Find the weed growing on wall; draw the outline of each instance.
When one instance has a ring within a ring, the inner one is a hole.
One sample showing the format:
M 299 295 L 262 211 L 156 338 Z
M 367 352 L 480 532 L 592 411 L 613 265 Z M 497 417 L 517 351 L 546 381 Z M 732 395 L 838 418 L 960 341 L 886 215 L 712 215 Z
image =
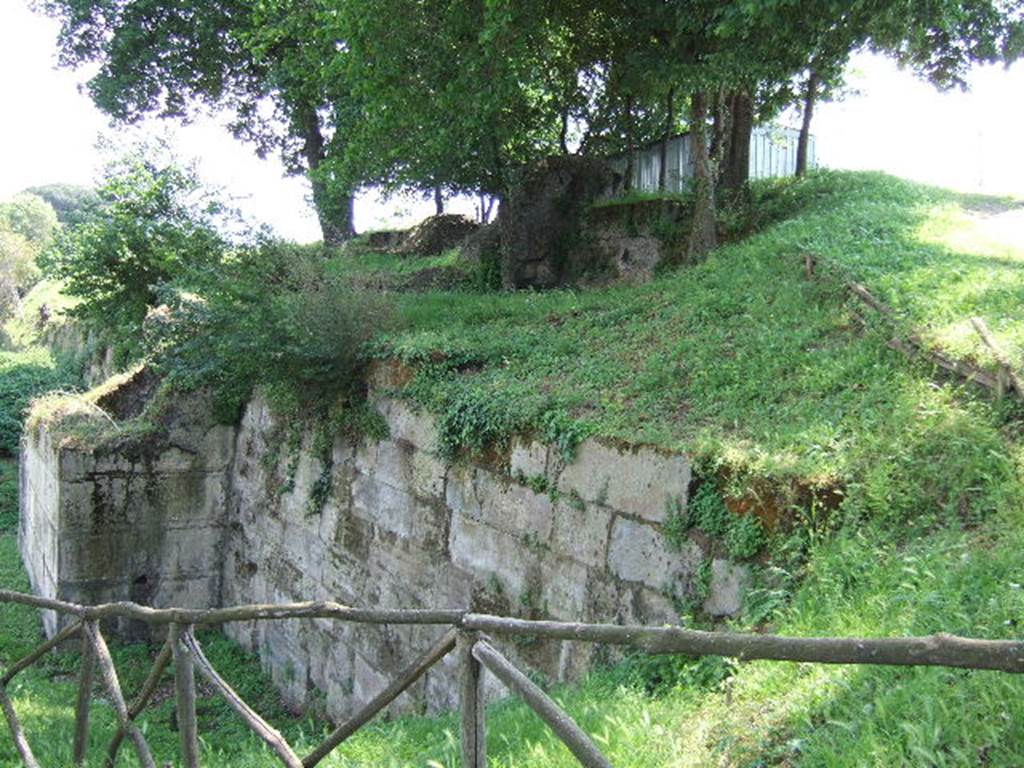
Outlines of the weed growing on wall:
M 740 560 L 751 559 L 761 552 L 768 540 L 761 521 L 755 515 L 738 515 L 730 512 L 716 483 L 706 480 L 699 485 L 686 506 L 681 499 L 670 499 L 667 503 L 667 514 L 662 529 L 669 544 L 679 550 L 687 540 L 690 530 L 696 528 L 706 535 L 722 541 L 730 557 Z

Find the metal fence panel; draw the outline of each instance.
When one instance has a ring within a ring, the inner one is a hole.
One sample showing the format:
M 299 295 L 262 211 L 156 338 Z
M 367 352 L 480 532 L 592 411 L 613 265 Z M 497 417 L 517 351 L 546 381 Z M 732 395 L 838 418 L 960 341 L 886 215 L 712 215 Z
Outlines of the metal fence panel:
M 795 173 L 799 130 L 775 126 L 761 126 L 754 129 L 751 137 L 750 160 L 750 178 L 766 178 L 790 176 Z M 669 142 L 666 154 L 667 173 L 666 186 L 668 192 L 681 192 L 688 188 L 690 179 L 693 175 L 692 138 L 687 134 L 672 138 Z M 661 161 L 661 145 L 654 144 L 637 151 L 634 156 L 632 188 L 639 191 L 658 192 Z M 620 174 L 624 174 L 627 166 L 626 156 L 620 155 L 609 159 L 610 166 Z M 815 136 L 811 135 L 808 149 L 808 166 L 814 168 L 817 164 Z

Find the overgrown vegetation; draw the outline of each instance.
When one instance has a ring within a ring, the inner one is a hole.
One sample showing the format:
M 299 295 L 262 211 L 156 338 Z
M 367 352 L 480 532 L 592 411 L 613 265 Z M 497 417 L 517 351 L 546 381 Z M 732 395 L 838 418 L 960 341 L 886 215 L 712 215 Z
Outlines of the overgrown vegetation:
M 204 273 L 190 274 L 184 287 L 172 284 L 162 293 L 167 309 L 151 317 L 148 326 L 152 362 L 167 378 L 169 385 L 185 388 L 210 387 L 216 394 L 222 418 L 231 423 L 256 386 L 267 388 L 280 406 L 301 411 L 324 411 L 358 402 L 363 380 L 364 346 L 372 334 L 387 328 L 389 315 L 385 302 L 372 293 L 356 292 L 343 278 L 325 271 L 323 255 L 317 250 L 271 241 L 237 251 L 231 260 Z
M 1020 470 L 1024 455 L 1015 428 L 1021 411 L 888 349 L 889 337 L 912 330 L 951 352 L 988 363 L 982 343 L 958 331 L 957 317 L 982 315 L 1018 361 L 1023 347 L 1021 249 L 999 241 L 993 227 L 1014 203 L 955 195 L 873 174 L 819 174 L 801 182 L 772 186 L 772 224 L 750 238 L 721 249 L 704 264 L 662 276 L 646 286 L 614 286 L 596 291 L 504 294 L 466 290 L 387 294 L 390 312 L 352 298 L 352 279 L 361 269 L 341 257 L 272 243 L 225 261 L 194 294 L 169 283 L 172 310 L 150 319 L 149 332 L 165 374 L 181 386 L 224 386 L 226 412 L 258 381 L 275 391 L 297 381 L 313 400 L 281 398 L 302 415 L 321 392 L 352 390 L 366 343 L 376 357 L 396 356 L 411 365 L 413 379 L 399 393 L 437 412 L 442 453 L 486 452 L 524 431 L 559 445 L 567 457 L 587 435 L 690 451 L 704 480 L 686 508 L 670 508 L 666 532 L 677 541 L 699 529 L 735 559 L 754 559 L 756 578 L 734 627 L 803 635 L 893 635 L 945 631 L 980 637 L 1013 637 L 1024 607 Z M 672 765 L 1014 765 L 1024 745 L 1016 723 L 1024 713 L 1021 681 L 1009 675 L 932 669 L 900 670 L 636 657 L 555 694 L 622 767 Z M 455 765 L 458 753 L 456 720 L 452 716 L 377 724 L 353 738 L 332 765 Z M 66 658 L 22 679 L 11 691 L 48 763 L 66 760 L 72 663 Z M 506 701 L 489 711 L 492 763 L 517 768 L 572 765 L 570 756 L 521 704 Z M 324 725 L 284 714 L 251 662 L 227 641 L 207 639 L 217 663 L 299 744 L 311 744 Z M 831 492 L 839 508 L 819 509 L 813 495 L 792 495 L 794 523 L 768 540 L 757 518 L 729 513 L 723 497 L 794 486 Z M 210 697 L 203 697 L 206 765 L 272 765 L 272 761 Z M 0 652 L 6 659 L 25 649 L 37 630 L 25 610 L 4 608 Z M 849 278 L 863 282 L 898 312 L 894 320 L 873 318 L 842 286 Z M 167 702 L 146 718 L 147 732 L 165 755 L 177 745 Z M 148 650 L 117 650 L 129 690 L 143 676 Z M 0 537 L 5 583 L 24 589 L 11 535 Z M 368 261 L 373 270 L 413 270 L 381 256 Z M 0 503 L 13 503 L 10 469 L 0 485 Z M 310 501 L 311 511 L 331 489 L 321 482 Z M 806 274 L 805 253 L 818 257 L 814 275 Z M 99 702 L 99 723 L 111 723 L 109 709 Z M 330 312 L 342 313 L 335 333 Z
M 33 398 L 51 390 L 74 386 L 78 378 L 70 371 L 56 364 L 51 353 L 44 348 L 34 347 L 21 352 L 0 351 L 0 457 L 17 454 L 24 419 L 29 405 Z
M 971 216 L 977 200 L 875 174 L 823 173 L 774 189 L 772 220 L 782 219 L 784 209 L 801 212 L 745 240 L 719 249 L 706 263 L 667 274 L 649 285 L 494 296 L 465 293 L 432 293 L 397 298 L 399 326 L 376 341 L 376 355 L 398 357 L 417 371 L 403 393 L 440 416 L 442 448 L 478 450 L 520 431 L 544 432 L 547 424 L 571 424 L 573 433 L 692 452 L 706 476 L 728 476 L 731 495 L 749 493 L 755 478 L 784 489 L 796 483 L 843 492 L 846 513 L 928 524 L 962 517 L 975 520 L 1018 498 L 1016 443 L 1007 443 L 1002 427 L 1016 412 L 1011 402 L 997 403 L 960 381 L 946 381 L 927 365 L 911 363 L 886 345 L 894 331 L 847 294 L 843 281 L 856 276 L 899 310 L 904 324 L 944 344 L 943 323 L 960 328 L 972 314 L 985 317 L 1009 349 L 1024 341 L 1019 309 L 1024 290 L 1019 251 L 976 237 L 966 242 L 935 239 L 944 221 Z M 965 337 L 960 352 L 987 359 L 980 341 Z M 817 273 L 809 280 L 803 263 L 806 252 L 822 257 Z M 1009 201 L 988 200 L 990 216 L 1012 209 Z M 985 293 L 963 290 L 974 282 L 994 288 Z M 953 268 L 958 279 L 942 279 Z

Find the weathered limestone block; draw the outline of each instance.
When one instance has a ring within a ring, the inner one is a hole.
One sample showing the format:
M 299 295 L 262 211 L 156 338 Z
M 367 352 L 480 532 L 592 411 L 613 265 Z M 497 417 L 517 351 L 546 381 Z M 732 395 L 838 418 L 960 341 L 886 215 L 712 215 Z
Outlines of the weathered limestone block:
M 389 428 L 390 439 L 406 441 L 416 447 L 426 451 L 433 451 L 437 444 L 437 432 L 434 418 L 428 414 L 416 411 L 407 402 L 389 397 L 376 397 L 373 403 L 383 416 Z
M 453 563 L 481 582 L 487 582 L 492 576 L 497 579 L 503 590 L 515 600 L 528 592 L 534 583 L 539 554 L 525 545 L 516 537 L 461 514 L 453 514 L 452 518 L 449 549 Z
M 621 449 L 605 445 L 595 440 L 587 440 L 578 449 L 576 459 L 565 467 L 559 478 L 559 489 L 566 493 L 574 492 L 587 501 L 606 505 L 616 510 L 654 522 L 663 522 L 671 505 L 676 502 L 685 503 L 691 476 L 690 462 L 683 456 L 676 454 L 667 455 L 649 448 Z
M 705 612 L 712 616 L 729 616 L 737 614 L 742 606 L 743 594 L 750 582 L 750 572 L 747 566 L 731 562 L 725 559 L 715 558 L 711 565 L 711 575 L 707 598 L 704 602 L 702 607 Z
M 478 520 L 489 526 L 521 538 L 532 546 L 542 546 L 547 544 L 552 532 L 554 511 L 551 497 L 510 481 L 487 470 L 476 468 L 456 467 L 450 472 L 446 489 L 446 502 L 453 512 Z
M 375 480 L 389 485 L 394 488 L 408 488 L 412 473 L 411 458 L 415 448 L 407 443 L 399 443 L 390 439 L 377 442 L 369 442 L 362 445 L 356 450 L 354 466 L 357 472 L 364 476 L 372 476 Z
M 527 478 L 546 477 L 548 468 L 548 457 L 549 451 L 547 445 L 534 441 L 526 441 L 522 439 L 517 439 L 513 443 L 510 455 L 510 472 L 513 478 L 521 476 Z
M 588 566 L 599 568 L 603 567 L 606 561 L 612 514 L 607 510 L 594 504 L 583 506 L 574 504 L 567 500 L 560 500 L 554 507 L 553 533 L 552 544 L 554 549 Z
M 672 590 L 687 585 L 700 566 L 704 555 L 698 544 L 691 541 L 684 542 L 680 552 L 674 551 L 657 529 L 650 525 L 639 523 L 623 517 L 618 517 L 613 521 L 608 557 L 608 567 L 613 574 L 622 580 L 642 583 L 656 590 Z

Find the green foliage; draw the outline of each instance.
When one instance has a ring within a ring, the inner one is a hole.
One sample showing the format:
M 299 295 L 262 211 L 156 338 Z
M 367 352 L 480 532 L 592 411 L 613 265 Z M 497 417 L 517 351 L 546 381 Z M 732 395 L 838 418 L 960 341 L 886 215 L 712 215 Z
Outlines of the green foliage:
M 481 250 L 479 263 L 476 268 L 474 286 L 479 291 L 496 291 L 502 289 L 501 258 L 500 250 Z
M 26 411 L 33 398 L 51 390 L 70 387 L 77 383 L 76 377 L 56 365 L 50 352 L 39 347 L 17 352 L 0 352 L 0 456 L 17 454 Z
M 29 188 L 25 191 L 44 200 L 53 208 L 58 222 L 64 225 L 75 225 L 98 213 L 101 207 L 101 202 L 99 197 L 93 189 L 71 184 L 58 183 L 33 187 Z
M 512 397 L 470 386 L 455 393 L 444 405 L 437 423 L 439 453 L 446 459 L 454 459 L 462 449 L 479 456 L 489 449 L 503 450 L 508 447 L 508 442 L 512 434 L 527 431 L 530 421 Z
M 53 237 L 58 225 L 56 213 L 50 204 L 35 194 L 21 193 L 8 202 L 0 204 L 0 230 L 17 233 L 39 250 L 47 246 Z
M 1016 471 L 1001 428 L 1010 412 L 956 381 L 939 380 L 927 365 L 911 365 L 887 346 L 894 329 L 857 320 L 863 309 L 847 295 L 842 283 L 855 278 L 899 310 L 900 333 L 916 329 L 929 341 L 960 355 L 990 359 L 967 319 L 982 315 L 1007 349 L 1024 350 L 1022 257 L 1019 248 L 993 241 L 973 211 L 983 204 L 996 213 L 1010 204 L 930 189 L 877 174 L 819 173 L 799 182 L 754 186 L 753 200 L 765 200 L 773 223 L 745 240 L 724 246 L 703 264 L 669 273 L 644 286 L 614 286 L 597 290 L 482 295 L 466 292 L 395 293 L 396 327 L 374 342 L 375 355 L 403 359 L 417 372 L 404 394 L 441 417 L 446 451 L 506 443 L 515 431 L 538 431 L 544 417 L 575 424 L 585 435 L 691 453 L 709 474 L 737 478 L 729 494 L 743 496 L 747 478 L 756 477 L 786 488 L 796 481 L 845 489 L 844 509 L 852 514 L 906 521 L 988 515 L 1017 495 Z M 809 252 L 820 257 L 814 280 L 807 280 L 803 255 Z
M 190 389 L 205 386 L 214 390 L 221 419 L 233 422 L 255 387 L 262 386 L 272 393 L 283 410 L 332 419 L 339 408 L 359 419 L 366 420 L 351 404 L 359 399 L 366 344 L 372 334 L 387 327 L 389 314 L 382 298 L 353 291 L 344 279 L 327 271 L 320 251 L 269 240 L 259 246 L 239 250 L 230 261 L 189 276 L 187 291 L 169 285 L 162 296 L 170 308 L 165 316 L 155 316 L 149 321 L 148 343 L 155 352 L 154 364 L 171 385 Z
M 760 520 L 755 515 L 745 515 L 743 516 L 735 516 L 725 534 L 725 540 L 727 551 L 733 559 L 750 559 L 759 553 L 766 543 L 766 536 Z
M 112 335 L 132 355 L 140 354 L 142 323 L 148 311 L 157 304 L 160 285 L 219 263 L 227 245 L 214 227 L 214 218 L 223 209 L 203 191 L 193 171 L 151 159 L 151 151 L 142 146 L 108 165 L 98 193 L 104 205 L 101 213 L 64 231 L 57 244 L 41 257 L 41 265 L 48 275 L 62 281 L 66 294 L 81 299 L 69 312 Z
M 0 323 L 17 313 L 21 298 L 38 279 L 40 274 L 36 261 L 41 251 L 52 241 L 57 225 L 56 215 L 48 203 L 33 194 L 23 193 L 0 205 Z
M 721 494 L 712 483 L 705 482 L 698 488 L 690 502 L 691 508 L 689 514 L 694 526 L 700 529 L 710 536 L 724 537 L 730 529 L 733 516 L 726 506 Z
M 696 658 L 681 656 L 653 655 L 637 653 L 628 656 L 613 668 L 602 674 L 603 682 L 619 687 L 638 690 L 648 696 L 661 697 L 677 689 L 702 692 L 718 690 L 735 671 L 735 662 L 717 657 Z
M 347 138 L 355 106 L 349 101 L 342 42 L 347 35 L 337 36 L 332 22 L 341 10 L 334 3 L 297 3 L 284 0 L 244 3 L 233 0 L 181 0 L 171 14 L 159 3 L 137 0 L 113 5 L 72 0 L 48 0 L 40 5 L 62 25 L 58 40 L 62 65 L 89 69 L 86 90 L 99 109 L 120 123 L 133 123 L 150 114 L 187 120 L 203 107 L 226 108 L 234 117 L 229 127 L 235 137 L 251 142 L 260 156 L 277 150 L 290 173 L 307 173 L 312 183 L 314 200 L 327 241 L 351 234 L 351 205 L 346 190 L 334 195 L 325 188 L 332 175 L 318 168 Z
M 17 462 L 6 460 L 0 460 L 0 535 L 16 532 L 19 519 L 18 476 L 19 471 Z

